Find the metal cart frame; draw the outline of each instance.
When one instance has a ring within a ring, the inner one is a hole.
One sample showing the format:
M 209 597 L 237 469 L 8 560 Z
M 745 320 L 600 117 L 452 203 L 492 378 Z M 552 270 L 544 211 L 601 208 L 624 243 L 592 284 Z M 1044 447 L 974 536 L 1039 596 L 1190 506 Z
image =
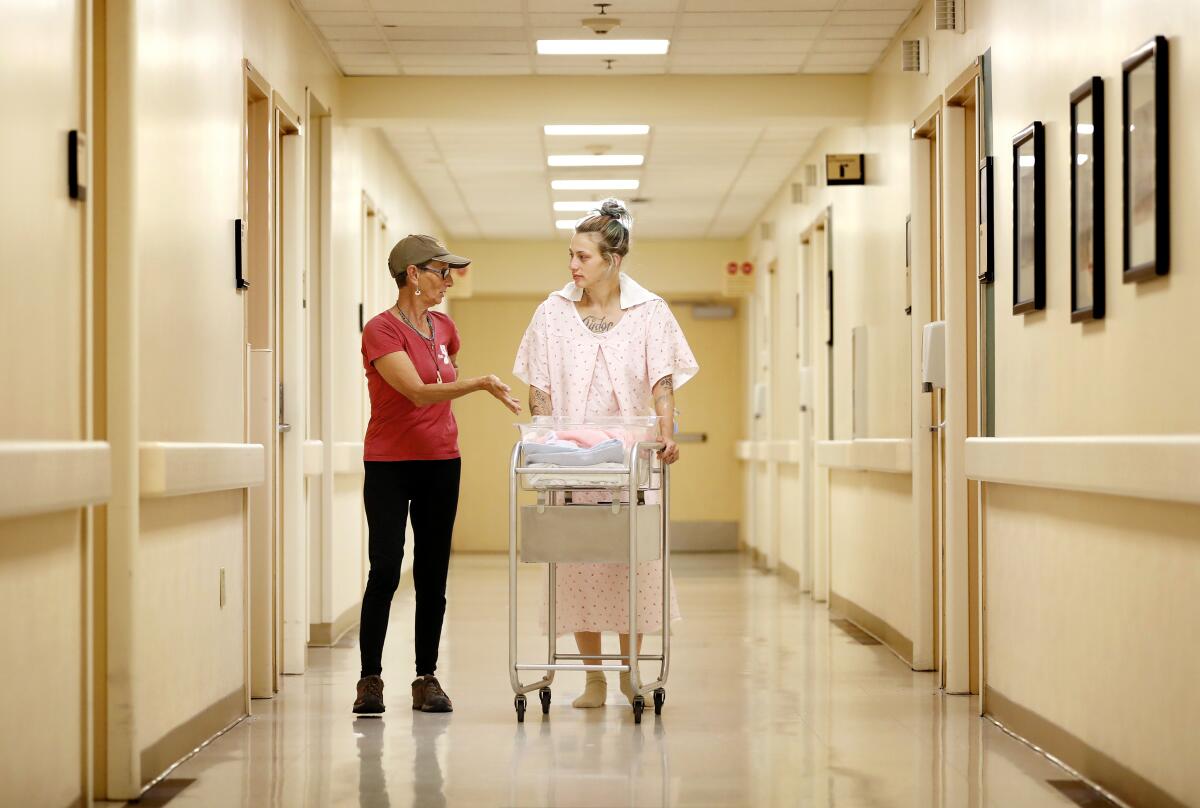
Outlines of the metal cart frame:
M 556 600 L 556 562 L 548 562 L 548 648 L 546 664 L 522 664 L 517 661 L 518 549 L 519 514 L 518 499 L 521 476 L 547 473 L 545 468 L 523 466 L 521 444 L 518 440 L 511 452 L 509 474 L 509 669 L 518 723 L 524 721 L 528 693 L 538 690 L 543 714 L 548 714 L 551 700 L 551 687 L 556 671 L 608 671 L 629 672 L 635 695 L 632 706 L 635 723 L 640 724 L 648 695 L 652 694 L 655 714 L 660 714 L 664 703 L 670 660 L 670 596 L 671 592 L 669 527 L 670 497 L 669 465 L 660 463 L 655 467 L 654 453 L 662 449 L 664 444 L 656 441 L 638 441 L 630 450 L 627 467 L 609 472 L 625 478 L 624 486 L 611 488 L 616 502 L 623 491 L 629 494 L 628 540 L 629 544 L 629 654 L 601 654 L 594 656 L 559 653 L 557 649 Z M 662 654 L 638 654 L 637 605 L 638 525 L 640 465 L 643 461 L 651 463 L 646 490 L 652 490 L 654 473 L 661 475 L 660 542 L 663 577 Z M 638 660 L 660 661 L 659 677 L 652 682 L 642 685 Z M 554 469 L 554 475 L 568 479 L 573 475 L 595 474 L 589 467 Z M 604 488 L 581 482 L 578 486 L 564 485 L 546 487 L 549 493 Z M 526 670 L 542 671 L 546 674 L 536 683 L 522 684 L 519 673 Z M 601 659 L 601 664 L 585 664 L 584 659 Z

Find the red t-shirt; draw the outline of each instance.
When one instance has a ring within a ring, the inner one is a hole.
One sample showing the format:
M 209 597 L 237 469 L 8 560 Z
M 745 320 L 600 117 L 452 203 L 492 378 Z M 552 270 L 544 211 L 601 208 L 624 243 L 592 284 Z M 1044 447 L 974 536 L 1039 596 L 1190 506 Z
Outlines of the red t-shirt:
M 435 385 L 439 371 L 443 384 L 457 380 L 456 369 L 449 358 L 459 353 L 459 336 L 452 320 L 444 314 L 430 311 L 435 337 L 433 346 L 389 310 L 375 316 L 366 324 L 362 336 L 362 351 L 371 405 L 371 415 L 364 442 L 364 461 L 440 460 L 459 458 L 458 429 L 449 401 L 419 407 L 389 384 L 374 367 L 374 360 L 399 350 L 407 353 L 423 382 Z

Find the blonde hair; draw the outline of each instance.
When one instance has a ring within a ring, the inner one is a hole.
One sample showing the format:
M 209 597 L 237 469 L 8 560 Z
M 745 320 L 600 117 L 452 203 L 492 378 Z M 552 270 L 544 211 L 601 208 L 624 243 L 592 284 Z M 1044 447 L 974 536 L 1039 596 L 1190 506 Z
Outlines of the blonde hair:
M 612 264 L 614 255 L 624 257 L 630 251 L 632 219 L 623 202 L 615 197 L 603 200 L 598 210 L 593 211 L 575 225 L 575 233 L 597 233 L 597 242 L 601 254 Z

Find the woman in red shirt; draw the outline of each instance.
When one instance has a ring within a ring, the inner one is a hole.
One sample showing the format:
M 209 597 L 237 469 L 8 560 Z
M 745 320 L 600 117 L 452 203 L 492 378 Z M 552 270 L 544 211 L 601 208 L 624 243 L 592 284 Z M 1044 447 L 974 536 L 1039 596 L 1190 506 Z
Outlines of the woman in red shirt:
M 451 270 L 467 266 L 471 260 L 451 254 L 438 240 L 426 235 L 409 235 L 396 244 L 389 256 L 389 269 L 398 286 L 397 304 L 368 321 L 362 334 L 362 351 L 371 405 L 371 416 L 364 443 L 364 505 L 368 521 L 370 570 L 362 604 L 360 636 L 361 670 L 353 711 L 360 714 L 384 712 L 381 658 L 392 598 L 400 578 L 407 519 L 411 516 L 414 534 L 414 557 L 416 680 L 412 683 L 413 709 L 431 712 L 451 712 L 452 705 L 434 675 L 445 608 L 445 592 L 452 533 L 457 507 L 461 466 L 457 428 L 450 401 L 476 391 L 487 391 L 516 414 L 522 409 L 507 385 L 494 375 L 460 380 L 455 362 L 461 341 L 450 317 L 428 309 L 441 303 L 453 280 Z

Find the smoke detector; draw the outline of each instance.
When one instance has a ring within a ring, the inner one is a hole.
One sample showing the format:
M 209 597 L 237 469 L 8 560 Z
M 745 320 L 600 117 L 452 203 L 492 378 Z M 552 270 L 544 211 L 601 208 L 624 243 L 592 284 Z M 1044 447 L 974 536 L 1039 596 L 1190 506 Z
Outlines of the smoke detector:
M 620 26 L 621 21 L 619 18 L 608 16 L 606 10 L 612 3 L 596 3 L 592 4 L 599 9 L 599 16 L 586 18 L 581 21 L 583 26 L 589 29 L 596 35 L 605 35 Z

